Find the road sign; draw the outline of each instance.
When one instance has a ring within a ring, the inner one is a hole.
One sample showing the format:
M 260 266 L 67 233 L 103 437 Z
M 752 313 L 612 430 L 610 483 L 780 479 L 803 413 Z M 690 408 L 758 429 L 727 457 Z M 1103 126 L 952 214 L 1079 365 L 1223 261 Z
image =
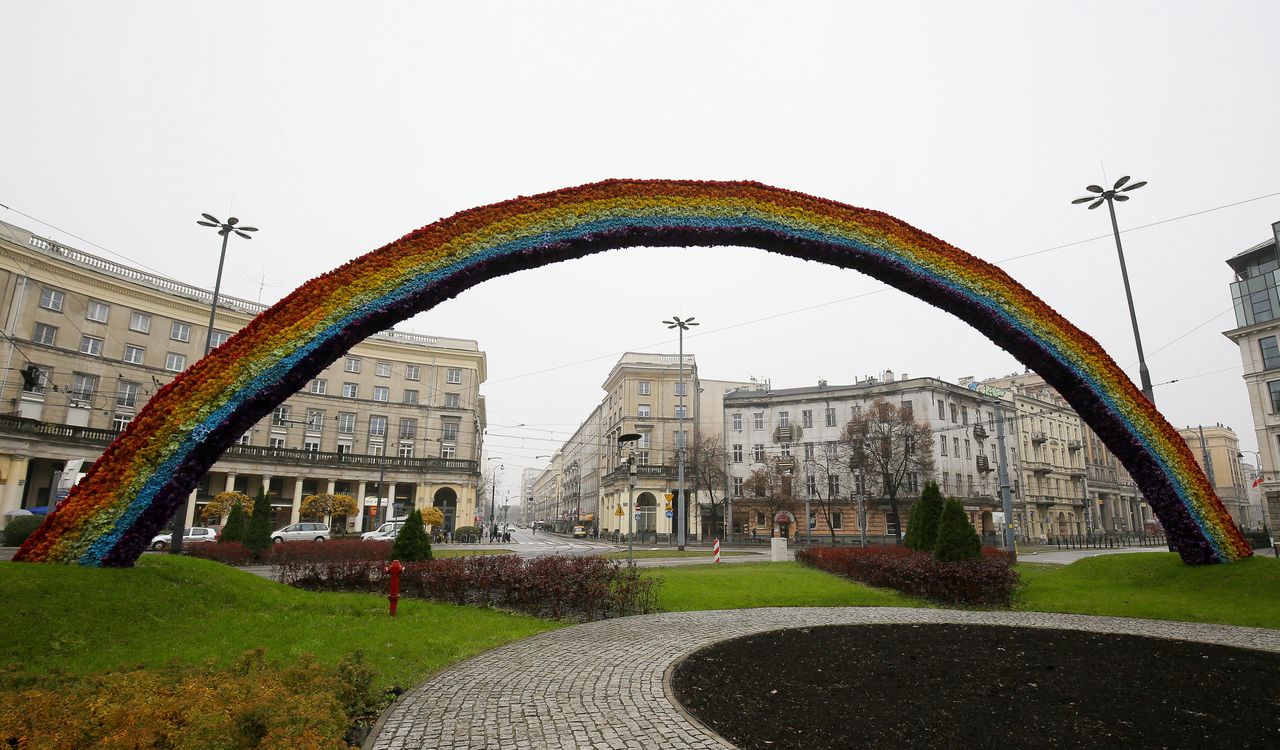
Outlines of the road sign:
M 625 515 L 620 505 L 616 506 L 616 507 L 614 515 L 619 517 Z
M 669 510 L 668 510 L 666 511 L 665 512 L 665 516 L 669 519 L 673 517 L 673 511 Z

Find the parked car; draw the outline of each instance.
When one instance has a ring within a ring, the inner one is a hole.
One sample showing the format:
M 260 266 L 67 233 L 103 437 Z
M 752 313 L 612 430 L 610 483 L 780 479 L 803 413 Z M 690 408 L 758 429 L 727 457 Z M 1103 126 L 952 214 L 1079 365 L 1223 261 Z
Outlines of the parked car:
M 330 537 L 330 528 L 324 523 L 307 522 L 303 523 L 292 524 L 272 532 L 271 537 L 273 542 L 280 543 L 287 541 L 328 541 Z
M 190 527 L 184 529 L 182 540 L 184 544 L 212 542 L 217 541 L 217 531 L 211 527 Z M 172 534 L 170 533 L 156 535 L 150 542 L 151 549 L 158 550 L 164 550 L 172 543 Z
M 584 526 L 578 525 L 574 525 L 572 532 L 572 536 L 575 538 L 585 538 L 587 534 Z
M 362 540 L 378 539 L 379 540 L 394 539 L 404 524 L 404 521 L 385 522 L 374 530 L 362 533 L 361 536 Z

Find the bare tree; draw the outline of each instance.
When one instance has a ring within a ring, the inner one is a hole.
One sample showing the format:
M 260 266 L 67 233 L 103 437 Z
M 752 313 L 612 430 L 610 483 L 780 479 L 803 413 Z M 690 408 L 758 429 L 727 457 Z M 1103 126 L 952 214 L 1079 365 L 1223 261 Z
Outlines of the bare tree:
M 933 475 L 932 441 L 932 431 L 927 423 L 915 422 L 912 410 L 894 405 L 882 399 L 878 399 L 855 415 L 845 427 L 840 441 L 847 451 L 850 469 L 861 473 L 867 492 L 888 502 L 897 541 L 901 545 L 901 521 L 898 503 L 899 497 L 907 495 L 915 496 L 924 482 Z
M 724 515 L 722 504 L 717 501 L 717 492 L 722 498 L 726 498 L 725 487 L 728 456 L 722 440 L 717 436 L 704 436 L 698 438 L 691 446 L 689 458 L 691 472 L 693 476 L 693 489 L 699 505 L 698 516 L 702 518 L 702 508 L 707 507 L 710 512 L 710 531 L 714 534 L 716 530 L 722 528 Z
M 824 518 L 834 545 L 836 533 L 832 522 L 832 513 L 842 508 L 847 489 L 851 489 L 852 484 L 845 480 L 850 476 L 848 452 L 843 442 L 829 442 L 813 446 L 812 457 L 806 456 L 803 462 L 806 485 L 805 491 L 818 513 Z
M 769 457 L 761 468 L 753 470 L 744 482 L 745 502 L 754 509 L 766 511 L 769 521 L 770 534 L 775 529 L 777 513 L 784 510 L 790 512 L 794 517 L 795 501 L 793 477 L 788 468 L 791 459 L 776 457 Z

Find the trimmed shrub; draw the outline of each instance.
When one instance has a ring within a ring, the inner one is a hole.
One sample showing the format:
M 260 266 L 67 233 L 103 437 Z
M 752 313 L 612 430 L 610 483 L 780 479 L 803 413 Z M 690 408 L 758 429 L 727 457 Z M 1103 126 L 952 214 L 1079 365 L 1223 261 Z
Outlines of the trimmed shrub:
M 322 666 L 309 657 L 287 667 L 267 660 L 262 650 L 246 652 L 225 668 L 213 664 L 177 669 L 128 669 L 84 675 L 59 673 L 38 678 L 0 670 L 0 746 L 74 750 L 89 747 L 171 748 L 345 748 L 352 726 L 371 722 L 381 702 L 372 691 L 372 672 L 359 655 L 345 658 L 337 667 Z
M 500 607 L 543 617 L 593 620 L 655 611 L 657 579 L 640 577 L 639 571 L 600 557 L 552 555 L 527 560 L 511 555 L 448 558 L 407 564 L 401 577 L 402 595 L 459 604 Z M 277 581 L 298 587 L 315 590 L 387 592 L 389 578 L 383 560 L 347 560 L 343 561 L 281 563 L 276 570 Z
M 243 542 L 246 532 L 245 516 L 243 506 L 237 501 L 231 507 L 226 523 L 218 540 L 222 543 L 238 543 Z
M 938 527 L 938 521 L 943 509 L 943 499 L 937 484 L 931 481 L 926 483 L 920 497 L 911 507 L 908 518 L 906 535 L 903 541 L 904 545 L 910 549 L 918 551 L 932 551 L 936 542 Z
M 228 542 L 224 539 L 217 544 L 193 544 L 183 548 L 189 556 L 209 560 L 236 567 L 250 565 L 259 561 L 259 557 L 240 542 Z
M 20 546 L 43 522 L 46 517 L 38 515 L 12 516 L 3 531 L 4 546 Z
M 432 559 L 431 543 L 425 529 L 421 512 L 415 509 L 409 516 L 399 531 L 390 551 L 388 559 L 399 559 L 402 563 L 419 562 Z
M 270 502 L 265 492 L 260 490 L 254 501 L 253 511 L 247 525 L 243 541 L 244 546 L 259 556 L 263 555 L 272 546 L 271 533 L 271 511 Z
M 906 594 L 945 604 L 1008 606 L 1019 579 L 1005 552 L 994 548 L 984 548 L 982 558 L 960 562 L 941 562 L 928 553 L 890 546 L 863 548 L 814 548 L 797 550 L 795 558 L 798 562 L 858 581 L 871 586 L 891 588 Z
M 454 529 L 453 534 L 454 541 L 464 541 L 468 536 L 473 537 L 472 541 L 476 541 L 480 538 L 481 532 L 479 528 L 474 526 L 461 526 Z
M 941 561 L 954 562 L 979 559 L 981 555 L 981 541 L 973 527 L 968 521 L 962 504 L 954 499 L 948 499 L 944 505 L 937 526 L 937 539 L 932 551 L 935 558 Z

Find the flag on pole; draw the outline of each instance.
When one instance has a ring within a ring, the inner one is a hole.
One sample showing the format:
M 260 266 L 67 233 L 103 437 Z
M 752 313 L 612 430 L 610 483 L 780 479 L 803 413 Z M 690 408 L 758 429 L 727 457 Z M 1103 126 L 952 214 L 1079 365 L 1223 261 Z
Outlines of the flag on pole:
M 1251 488 L 1255 488 L 1259 486 L 1263 481 L 1263 476 L 1260 474 L 1253 482 L 1251 485 Z

